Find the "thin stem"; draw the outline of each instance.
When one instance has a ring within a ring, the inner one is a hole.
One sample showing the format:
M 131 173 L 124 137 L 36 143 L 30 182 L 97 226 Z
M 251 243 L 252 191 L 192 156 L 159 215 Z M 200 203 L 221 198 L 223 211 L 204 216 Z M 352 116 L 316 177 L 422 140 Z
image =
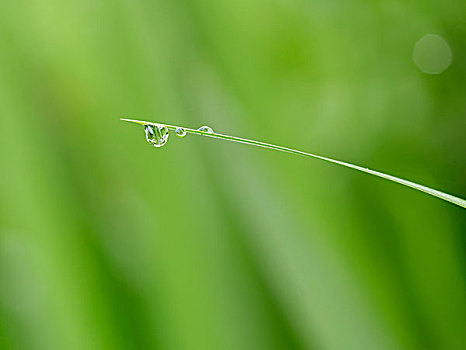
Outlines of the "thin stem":
M 457 205 L 463 208 L 466 208 L 466 200 L 410 181 L 390 175 L 374 170 L 349 163 L 297 150 L 264 142 L 216 133 L 211 133 L 189 128 L 182 127 L 187 133 L 198 135 L 251 145 L 264 148 L 290 153 L 322 160 L 350 168 L 366 173 L 404 185 Z M 164 126 L 171 130 L 175 130 L 180 127 L 164 124 L 128 119 L 120 119 L 124 121 L 135 123 L 142 125 Z

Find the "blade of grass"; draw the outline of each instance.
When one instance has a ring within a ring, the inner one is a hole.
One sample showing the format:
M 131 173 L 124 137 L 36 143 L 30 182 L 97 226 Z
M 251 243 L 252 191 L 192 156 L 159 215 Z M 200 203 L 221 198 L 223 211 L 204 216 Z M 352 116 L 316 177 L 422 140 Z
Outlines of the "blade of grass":
M 156 123 L 122 118 L 121 120 L 123 121 L 135 123 L 142 125 L 164 126 L 171 130 L 175 130 L 178 128 L 183 128 L 187 133 L 215 138 L 228 141 L 241 143 L 259 147 L 295 154 L 322 160 L 350 168 L 388 180 L 392 181 L 428 194 L 430 195 L 455 204 L 463 208 L 466 208 L 466 200 L 410 181 L 397 177 L 374 170 L 349 163 L 318 155 L 313 154 L 273 144 L 227 135 L 216 133 L 215 132 L 211 133 L 194 129 L 178 126 L 174 126 L 161 123 Z

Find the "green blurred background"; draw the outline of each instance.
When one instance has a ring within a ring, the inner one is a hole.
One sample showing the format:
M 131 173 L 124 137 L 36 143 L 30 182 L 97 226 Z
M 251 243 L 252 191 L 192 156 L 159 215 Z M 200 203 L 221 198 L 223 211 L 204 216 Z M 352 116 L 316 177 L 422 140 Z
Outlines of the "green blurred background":
M 318 161 L 195 136 L 180 140 L 172 135 L 164 148 L 156 149 L 145 142 L 142 127 L 118 121 L 121 116 L 193 127 L 208 125 L 219 132 L 276 143 L 364 165 L 466 198 L 466 2 L 462 0 L 433 1 L 305 0 L 104 0 L 1 0 L 0 9 L 0 345 L 2 349 L 316 349 L 466 349 L 466 218 L 464 209 L 392 183 Z M 440 34 L 451 48 L 453 63 L 442 74 L 424 74 L 412 60 L 415 43 L 427 33 Z

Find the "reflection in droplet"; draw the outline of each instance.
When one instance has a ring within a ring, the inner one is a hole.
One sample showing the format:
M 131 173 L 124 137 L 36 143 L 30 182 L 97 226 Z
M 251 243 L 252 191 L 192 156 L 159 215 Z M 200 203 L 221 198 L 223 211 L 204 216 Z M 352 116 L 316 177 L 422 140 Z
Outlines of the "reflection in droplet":
M 213 129 L 208 126 L 203 126 L 201 127 L 197 130 L 208 133 L 213 133 Z
M 169 134 L 168 129 L 166 126 L 160 125 L 145 125 L 144 128 L 146 136 L 147 141 L 152 144 L 156 147 L 161 147 L 166 144 Z
M 185 136 L 186 136 L 187 133 L 185 129 L 181 127 L 178 127 L 175 131 L 176 135 L 181 138 Z
M 413 60 L 419 69 L 423 72 L 429 74 L 440 74 L 449 67 L 452 61 L 452 53 L 449 45 L 441 35 L 427 34 L 417 41 L 413 50 Z

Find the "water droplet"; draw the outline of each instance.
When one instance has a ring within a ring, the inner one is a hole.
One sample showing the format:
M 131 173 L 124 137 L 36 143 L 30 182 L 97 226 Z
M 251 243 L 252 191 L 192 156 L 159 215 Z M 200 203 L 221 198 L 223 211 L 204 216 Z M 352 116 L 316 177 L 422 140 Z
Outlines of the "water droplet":
M 169 134 L 168 129 L 166 126 L 160 125 L 145 125 L 144 128 L 146 136 L 147 141 L 152 144 L 156 147 L 162 147 L 167 142 Z
M 175 132 L 177 136 L 181 138 L 185 136 L 186 136 L 187 133 L 185 129 L 181 127 L 178 127 Z
M 208 126 L 203 126 L 201 127 L 197 130 L 208 133 L 212 133 L 214 132 L 213 129 Z

